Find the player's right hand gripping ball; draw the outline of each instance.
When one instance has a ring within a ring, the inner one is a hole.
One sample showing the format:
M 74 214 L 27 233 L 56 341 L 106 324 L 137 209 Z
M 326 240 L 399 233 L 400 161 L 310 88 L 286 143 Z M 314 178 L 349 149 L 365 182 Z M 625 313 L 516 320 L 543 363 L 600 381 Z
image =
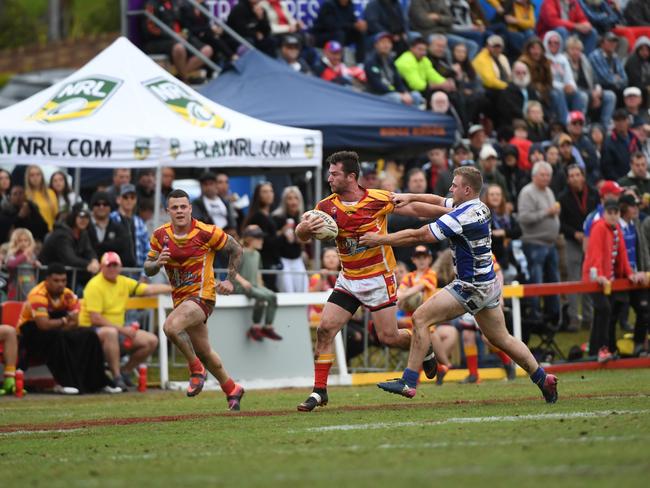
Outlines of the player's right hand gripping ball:
M 325 223 L 325 225 L 319 229 L 315 233 L 314 231 L 313 237 L 319 240 L 330 240 L 335 238 L 338 234 L 338 227 L 334 219 L 328 214 L 320 210 L 312 210 L 306 213 L 311 216 L 321 218 Z

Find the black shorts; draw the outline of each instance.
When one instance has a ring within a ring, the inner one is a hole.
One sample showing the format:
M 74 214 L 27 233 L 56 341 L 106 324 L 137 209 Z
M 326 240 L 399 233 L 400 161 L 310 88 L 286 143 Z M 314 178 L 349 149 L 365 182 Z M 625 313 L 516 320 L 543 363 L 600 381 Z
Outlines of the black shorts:
M 354 315 L 359 307 L 363 304 L 351 294 L 335 289 L 331 293 L 327 301 L 337 305 Z M 371 309 L 372 312 L 397 305 L 392 301 L 375 308 Z

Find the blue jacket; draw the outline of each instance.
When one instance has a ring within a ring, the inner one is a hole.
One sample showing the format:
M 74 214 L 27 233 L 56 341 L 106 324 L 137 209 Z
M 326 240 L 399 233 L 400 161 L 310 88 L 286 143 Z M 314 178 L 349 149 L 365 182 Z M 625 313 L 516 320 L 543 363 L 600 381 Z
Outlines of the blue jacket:
M 363 65 L 366 73 L 368 90 L 372 93 L 383 95 L 387 93 L 394 92 L 402 93 L 408 91 L 405 84 L 395 66 L 393 56 L 389 56 L 385 65 L 377 51 L 373 51 L 368 57 Z
M 346 6 L 341 6 L 337 0 L 325 0 L 321 6 L 318 16 L 315 20 L 311 31 L 316 34 L 327 34 L 336 32 L 341 30 L 346 31 L 353 29 L 354 25 L 357 20 L 354 10 L 353 2 L 349 2 Z
M 600 47 L 591 53 L 589 57 L 597 81 L 604 89 L 619 90 L 624 89 L 628 83 L 628 78 L 620 59 L 616 54 L 613 55 L 614 65 L 614 70 L 611 69 L 604 52 Z M 620 76 L 619 80 L 615 79 L 615 75 Z
M 609 31 L 617 25 L 620 25 L 624 23 L 622 16 L 605 0 L 598 6 L 588 4 L 585 0 L 578 0 L 578 1 L 588 20 L 601 35 Z
M 601 164 L 602 177 L 607 180 L 612 180 L 616 181 L 625 176 L 630 170 L 630 158 L 633 153 L 639 150 L 640 146 L 639 141 L 635 135 L 629 130 L 626 138 L 622 137 L 613 130 L 605 141 Z

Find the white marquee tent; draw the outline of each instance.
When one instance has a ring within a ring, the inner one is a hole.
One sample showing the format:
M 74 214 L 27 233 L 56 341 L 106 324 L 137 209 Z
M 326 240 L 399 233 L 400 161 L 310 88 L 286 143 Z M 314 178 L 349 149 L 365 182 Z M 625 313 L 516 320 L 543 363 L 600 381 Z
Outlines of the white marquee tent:
M 72 75 L 49 88 L 0 112 L 0 163 L 25 164 L 53 164 L 66 167 L 94 167 L 98 168 L 171 166 L 178 167 L 233 167 L 268 168 L 289 167 L 321 167 L 322 137 L 319 131 L 299 129 L 264 122 L 223 107 L 209 100 L 175 78 L 151 60 L 123 36 Z

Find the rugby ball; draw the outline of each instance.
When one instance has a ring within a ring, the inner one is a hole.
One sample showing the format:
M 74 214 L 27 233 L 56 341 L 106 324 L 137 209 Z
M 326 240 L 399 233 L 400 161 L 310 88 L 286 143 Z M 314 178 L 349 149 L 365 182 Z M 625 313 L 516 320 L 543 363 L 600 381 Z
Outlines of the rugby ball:
M 319 240 L 330 240 L 335 238 L 338 234 L 338 227 L 334 219 L 328 214 L 320 210 L 311 210 L 305 214 L 313 217 L 314 216 L 320 218 L 325 222 L 325 225 L 312 235 L 313 237 Z
M 419 292 L 412 295 L 404 300 L 400 300 L 400 307 L 403 311 L 408 312 L 414 312 L 423 302 L 423 292 Z

